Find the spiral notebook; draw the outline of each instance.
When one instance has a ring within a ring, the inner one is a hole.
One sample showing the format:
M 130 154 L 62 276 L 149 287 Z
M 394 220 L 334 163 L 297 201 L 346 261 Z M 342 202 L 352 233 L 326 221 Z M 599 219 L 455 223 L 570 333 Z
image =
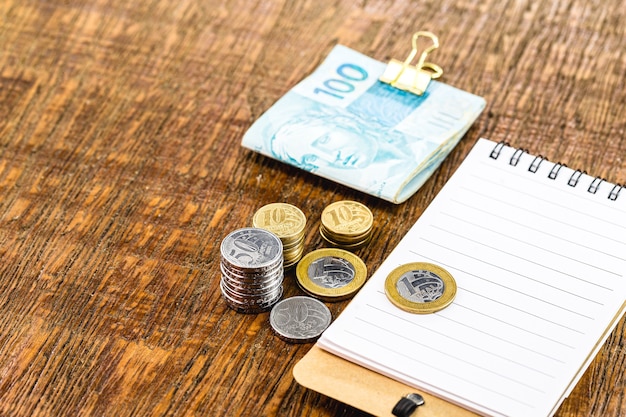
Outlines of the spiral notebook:
M 318 341 L 316 346 L 345 360 L 479 414 L 491 416 L 552 416 L 575 385 L 624 313 L 626 296 L 626 197 L 620 186 L 514 148 L 481 138 L 452 177 L 410 230 L 357 295 Z M 453 275 L 458 287 L 456 297 L 450 306 L 434 314 L 412 314 L 395 307 L 385 296 L 384 283 L 389 271 L 408 262 L 430 262 L 441 266 Z M 429 416 L 427 403 L 419 414 Z

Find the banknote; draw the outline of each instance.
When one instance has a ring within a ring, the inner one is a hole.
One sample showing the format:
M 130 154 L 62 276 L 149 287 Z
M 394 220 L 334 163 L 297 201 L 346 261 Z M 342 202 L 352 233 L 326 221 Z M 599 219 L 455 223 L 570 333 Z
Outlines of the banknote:
M 483 98 L 438 81 L 431 81 L 425 93 L 420 96 L 397 89 L 378 80 L 387 65 L 342 45 L 337 45 L 311 74 L 296 85 L 257 119 L 244 135 L 241 145 L 259 153 L 344 185 L 395 203 L 403 203 L 419 189 L 459 141 L 486 106 Z

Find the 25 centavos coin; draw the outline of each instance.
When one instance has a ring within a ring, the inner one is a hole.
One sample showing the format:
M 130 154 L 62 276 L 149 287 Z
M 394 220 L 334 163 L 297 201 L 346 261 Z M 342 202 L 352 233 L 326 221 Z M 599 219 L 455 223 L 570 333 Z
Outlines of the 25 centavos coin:
M 385 292 L 389 300 L 400 309 L 413 313 L 423 314 L 434 313 L 450 305 L 456 296 L 457 288 L 456 282 L 450 273 L 441 267 L 430 263 L 418 262 L 401 265 L 391 271 L 385 280 Z
M 309 294 L 327 301 L 339 301 L 350 297 L 360 289 L 367 279 L 367 268 L 363 261 L 356 255 L 346 250 L 335 248 L 323 248 L 309 253 L 302 258 L 296 268 L 296 277 L 301 288 Z
M 295 296 L 283 300 L 274 305 L 270 313 L 269 319 L 271 327 L 281 339 L 295 343 L 305 343 L 315 341 L 329 325 L 332 318 L 330 311 L 321 301 L 307 296 Z

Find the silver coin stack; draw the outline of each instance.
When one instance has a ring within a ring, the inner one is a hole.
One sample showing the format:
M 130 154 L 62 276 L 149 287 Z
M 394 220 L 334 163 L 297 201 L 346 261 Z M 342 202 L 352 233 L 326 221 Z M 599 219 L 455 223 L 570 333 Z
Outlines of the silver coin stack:
M 273 305 L 281 299 L 283 292 L 283 246 L 281 240 L 275 235 L 267 230 L 256 228 L 243 228 L 234 231 L 224 238 L 220 246 L 221 254 L 220 264 L 221 274 L 220 289 L 229 307 L 241 313 L 256 313 L 269 310 Z

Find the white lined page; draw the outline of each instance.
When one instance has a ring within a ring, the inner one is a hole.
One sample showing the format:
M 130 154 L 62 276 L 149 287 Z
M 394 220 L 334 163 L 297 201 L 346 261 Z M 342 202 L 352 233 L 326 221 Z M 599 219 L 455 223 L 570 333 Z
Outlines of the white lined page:
M 576 186 L 567 185 L 575 171 L 563 166 L 555 179 L 547 178 L 554 163 L 543 161 L 535 173 L 528 170 L 536 156 L 523 153 L 516 166 L 510 164 L 511 157 L 520 155 L 514 148 L 503 147 L 497 159 L 489 158 L 496 142 L 480 139 L 456 172 L 416 223 L 348 306 L 317 342 L 322 348 L 352 361 L 485 415 L 502 416 L 548 416 L 553 414 L 622 315 L 626 296 L 626 190 L 614 201 L 607 198 L 614 185 L 603 181 L 595 194 L 588 191 L 594 178 L 582 174 Z M 423 315 L 406 313 L 390 303 L 384 293 L 384 282 L 388 273 L 396 267 L 411 262 L 430 262 L 442 266 L 454 276 L 459 288 L 453 304 L 438 313 Z

